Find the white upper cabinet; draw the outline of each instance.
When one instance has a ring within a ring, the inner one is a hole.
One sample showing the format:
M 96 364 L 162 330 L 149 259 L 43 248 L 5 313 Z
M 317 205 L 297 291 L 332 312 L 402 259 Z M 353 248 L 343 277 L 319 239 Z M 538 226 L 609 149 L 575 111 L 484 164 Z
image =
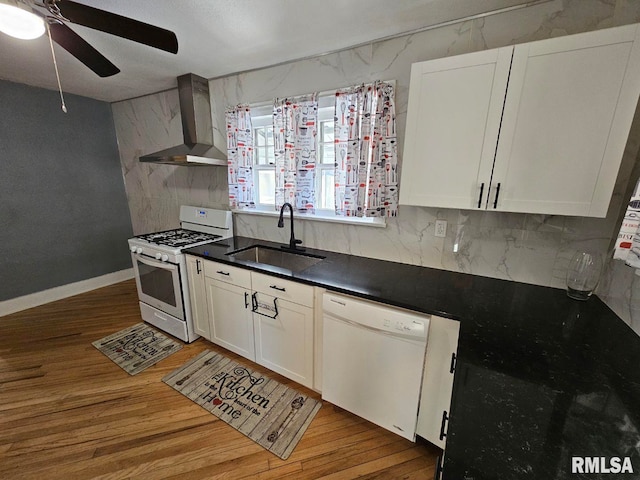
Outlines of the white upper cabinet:
M 479 203 L 485 204 L 489 187 L 513 47 L 491 50 L 419 63 L 412 65 L 407 126 L 404 149 L 400 195 L 400 204 L 468 209 L 477 208 Z
M 493 50 L 415 64 L 412 71 L 400 197 L 400 203 L 412 205 L 534 213 L 605 217 L 640 93 L 640 45 L 638 41 L 638 24 L 622 27 L 551 39 Z

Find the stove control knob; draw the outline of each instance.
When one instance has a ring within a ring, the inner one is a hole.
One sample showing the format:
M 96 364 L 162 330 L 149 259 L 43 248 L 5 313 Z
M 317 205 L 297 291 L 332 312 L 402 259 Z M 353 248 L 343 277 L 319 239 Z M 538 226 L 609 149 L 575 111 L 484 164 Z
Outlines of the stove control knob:
M 137 247 L 136 252 L 136 253 L 141 254 L 142 254 L 143 250 L 143 248 L 141 247 Z
M 156 253 L 155 257 L 157 260 L 161 260 L 162 256 L 162 254 L 160 253 Z
M 161 259 L 163 262 L 167 262 L 169 258 L 169 256 L 167 254 L 163 254 Z
M 136 248 L 135 246 L 131 246 L 130 249 L 130 250 L 132 253 L 136 253 Z

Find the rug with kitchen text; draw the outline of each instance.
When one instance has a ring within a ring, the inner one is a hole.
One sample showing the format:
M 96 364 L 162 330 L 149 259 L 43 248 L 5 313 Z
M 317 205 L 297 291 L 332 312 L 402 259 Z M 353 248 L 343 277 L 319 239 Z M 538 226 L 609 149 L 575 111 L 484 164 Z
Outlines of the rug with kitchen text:
M 139 323 L 130 327 L 91 343 L 95 347 L 115 363 L 131 375 L 135 375 L 181 349 L 182 344 L 173 340 L 145 323 Z
M 321 402 L 307 396 L 220 354 L 206 350 L 199 355 L 163 378 L 163 381 L 237 430 L 282 459 L 287 459 L 300 440 L 321 406 Z

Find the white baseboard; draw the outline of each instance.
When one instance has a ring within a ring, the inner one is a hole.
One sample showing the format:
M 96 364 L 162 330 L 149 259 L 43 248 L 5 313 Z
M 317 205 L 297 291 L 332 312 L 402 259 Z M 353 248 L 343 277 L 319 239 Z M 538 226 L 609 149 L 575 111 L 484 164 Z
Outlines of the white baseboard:
M 77 282 L 61 286 L 0 302 L 0 317 L 30 308 L 45 304 L 116 283 L 133 278 L 134 276 L 133 268 L 123 270 Z

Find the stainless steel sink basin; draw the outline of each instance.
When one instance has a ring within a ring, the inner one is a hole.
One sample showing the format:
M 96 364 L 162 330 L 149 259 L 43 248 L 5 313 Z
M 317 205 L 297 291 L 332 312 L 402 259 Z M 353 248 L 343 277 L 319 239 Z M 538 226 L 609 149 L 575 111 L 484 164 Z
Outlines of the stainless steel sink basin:
M 318 256 L 299 252 L 293 252 L 282 249 L 258 245 L 254 245 L 246 248 L 229 253 L 228 255 L 237 260 L 255 262 L 253 263 L 264 264 L 289 270 L 295 273 L 310 267 L 322 261 L 325 257 Z

